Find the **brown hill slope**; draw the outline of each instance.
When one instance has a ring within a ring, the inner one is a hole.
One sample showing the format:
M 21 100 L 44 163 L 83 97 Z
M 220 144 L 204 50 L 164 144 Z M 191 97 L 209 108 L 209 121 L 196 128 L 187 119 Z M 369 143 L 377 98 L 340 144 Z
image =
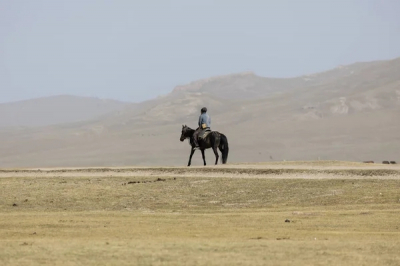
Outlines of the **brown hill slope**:
M 0 152 L 2 166 L 98 166 L 151 165 L 184 165 L 188 161 L 189 145 L 178 142 L 182 123 L 195 127 L 199 110 L 204 105 L 209 108 L 213 123 L 211 127 L 224 133 L 228 136 L 231 148 L 228 162 L 248 162 L 272 160 L 312 160 L 317 159 L 350 160 L 400 160 L 400 138 L 397 133 L 400 129 L 400 125 L 397 121 L 400 114 L 400 58 L 395 60 L 353 64 L 322 73 L 290 79 L 271 79 L 259 77 L 250 73 L 232 75 L 213 78 L 178 87 L 169 95 L 133 106 L 128 106 L 122 110 L 106 115 L 99 119 L 88 122 L 26 130 L 10 131 L 5 129 L 0 132 L 3 148 Z M 195 153 L 194 164 L 201 164 L 201 156 Z M 209 164 L 214 160 L 211 150 L 206 155 Z M 244 93 L 246 87 L 251 93 Z

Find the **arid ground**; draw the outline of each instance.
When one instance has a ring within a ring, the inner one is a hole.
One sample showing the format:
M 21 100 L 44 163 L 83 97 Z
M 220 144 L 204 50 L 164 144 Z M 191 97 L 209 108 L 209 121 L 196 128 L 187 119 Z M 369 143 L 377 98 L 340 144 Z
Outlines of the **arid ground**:
M 176 168 L 171 167 L 133 168 L 4 169 L 0 170 L 0 265 L 400 265 L 400 167 L 396 165 L 368 164 L 328 161 L 311 162 L 282 162 L 246 165 L 242 164 L 212 167 Z

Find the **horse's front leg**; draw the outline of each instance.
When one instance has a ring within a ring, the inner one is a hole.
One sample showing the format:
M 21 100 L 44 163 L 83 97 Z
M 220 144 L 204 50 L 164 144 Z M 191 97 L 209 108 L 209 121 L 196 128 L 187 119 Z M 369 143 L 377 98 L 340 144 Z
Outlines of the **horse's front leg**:
M 192 157 L 195 151 L 195 148 L 192 147 L 189 159 L 188 166 L 192 165 L 191 164 Z
M 203 161 L 204 162 L 204 166 L 206 166 L 205 154 L 204 149 L 201 149 Z
M 218 151 L 217 147 L 213 147 L 213 150 L 216 158 L 215 165 L 219 164 L 218 163 L 219 155 L 218 156 Z

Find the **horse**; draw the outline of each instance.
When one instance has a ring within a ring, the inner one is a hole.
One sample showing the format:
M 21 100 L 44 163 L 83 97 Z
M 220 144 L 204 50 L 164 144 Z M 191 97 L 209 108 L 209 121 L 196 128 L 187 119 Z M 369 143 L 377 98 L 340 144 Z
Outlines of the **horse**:
M 218 152 L 218 147 L 221 152 L 222 158 L 222 164 L 226 164 L 228 156 L 229 151 L 229 147 L 227 137 L 223 134 L 216 131 L 211 131 L 204 140 L 199 138 L 198 142 L 200 151 L 201 150 L 204 166 L 206 166 L 205 154 L 204 151 L 209 148 L 212 148 L 214 152 L 216 158 L 215 165 L 217 165 L 219 157 Z M 188 168 L 191 164 L 191 160 L 196 148 L 194 141 L 193 135 L 195 131 L 187 126 L 182 124 L 182 131 L 180 139 L 182 143 L 185 139 L 189 139 L 189 143 L 191 146 L 191 150 L 188 164 Z

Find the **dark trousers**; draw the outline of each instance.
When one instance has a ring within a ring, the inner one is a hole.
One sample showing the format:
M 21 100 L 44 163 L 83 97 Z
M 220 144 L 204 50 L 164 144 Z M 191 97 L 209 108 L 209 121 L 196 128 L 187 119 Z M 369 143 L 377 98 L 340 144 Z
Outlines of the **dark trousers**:
M 198 145 L 198 136 L 199 134 L 202 130 L 200 127 L 196 129 L 193 135 L 194 142 L 197 147 Z

